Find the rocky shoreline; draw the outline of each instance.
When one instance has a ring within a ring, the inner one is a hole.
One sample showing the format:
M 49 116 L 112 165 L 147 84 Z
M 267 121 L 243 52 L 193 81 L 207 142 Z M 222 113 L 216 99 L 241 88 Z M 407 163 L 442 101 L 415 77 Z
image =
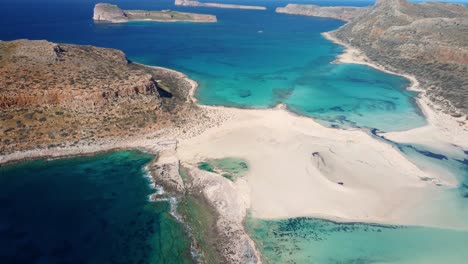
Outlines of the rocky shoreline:
M 209 208 L 207 213 L 214 223 L 209 227 L 213 233 L 209 233 L 205 242 L 199 241 L 194 237 L 196 248 L 202 252 L 201 260 L 213 258 L 222 263 L 261 263 L 261 256 L 245 229 L 244 225 L 247 209 L 251 208 L 251 198 L 248 182 L 242 177 L 233 182 L 218 174 L 204 171 L 197 168 L 194 163 L 199 157 L 187 150 L 192 146 L 200 146 L 195 142 L 184 142 L 186 149 L 178 153 L 179 140 L 191 139 L 210 129 L 219 127 L 235 118 L 225 130 L 215 131 L 209 141 L 215 140 L 224 135 L 233 135 L 235 129 L 239 129 L 237 137 L 238 142 L 231 141 L 238 146 L 245 136 L 237 125 L 244 125 L 250 135 L 267 135 L 279 127 L 275 122 L 282 120 L 297 126 L 295 130 L 305 141 L 312 141 L 308 134 L 304 136 L 303 131 L 314 131 L 314 137 L 324 140 L 331 135 L 335 135 L 329 147 L 317 142 L 308 149 L 306 155 L 298 154 L 298 160 L 309 155 L 312 148 L 322 148 L 320 152 L 328 163 L 334 164 L 334 153 L 348 153 L 350 146 L 358 150 L 352 155 L 357 156 L 362 145 L 378 150 L 380 154 L 361 158 L 371 161 L 383 153 L 393 162 L 390 168 L 399 171 L 406 167 L 409 175 L 418 175 L 413 178 L 400 177 L 402 185 L 408 181 L 417 186 L 416 190 L 433 187 L 417 178 L 423 173 L 403 159 L 403 157 L 390 147 L 369 139 L 359 131 L 334 131 L 316 124 L 311 120 L 289 114 L 283 109 L 231 111 L 227 108 L 196 105 L 194 95 L 197 84 L 182 73 L 161 67 L 148 67 L 129 62 L 118 52 L 106 50 L 83 49 L 63 44 L 41 43 L 40 48 L 50 53 L 50 64 L 56 63 L 74 52 L 91 50 L 102 58 L 119 61 L 119 69 L 130 72 L 128 79 L 122 78 L 122 86 L 126 84 L 125 80 L 143 80 L 137 90 L 131 84 L 124 92 L 125 98 L 120 90 L 116 94 L 108 95 L 97 89 L 95 97 L 81 99 L 84 101 L 91 101 L 105 109 L 109 107 L 119 109 L 122 102 L 135 106 L 147 100 L 151 106 L 157 105 L 158 121 L 155 125 L 141 127 L 131 125 L 132 135 L 126 135 L 127 128 L 112 136 L 98 131 L 97 136 L 70 141 L 66 138 L 59 140 L 51 138 L 50 142 L 60 141 L 60 145 L 37 144 L 33 141 L 20 143 L 22 147 L 15 150 L 14 146 L 2 151 L 0 158 L 0 166 L 23 160 L 84 155 L 91 155 L 101 152 L 128 149 L 137 149 L 154 154 L 156 158 L 147 168 L 157 183 L 162 185 L 171 195 L 176 196 L 183 201 L 188 197 Z M 429 122 L 429 130 L 389 133 L 389 137 L 394 137 L 412 140 L 416 137 L 426 136 L 430 133 L 440 135 L 439 141 L 443 143 L 456 143 L 464 146 L 468 129 L 463 117 L 452 117 L 428 105 L 429 100 L 415 77 L 409 74 L 399 74 L 373 62 L 361 50 L 341 41 L 330 33 L 325 33 L 324 37 L 346 48 L 344 53 L 337 58 L 337 63 L 357 63 L 364 64 L 389 73 L 401 75 L 412 82 L 410 89 L 420 92 L 418 101 Z M 337 197 L 344 197 L 346 190 L 353 191 L 351 178 L 345 186 L 337 185 L 339 171 L 333 175 L 325 165 L 311 165 L 308 158 L 305 163 L 314 174 L 298 180 L 300 185 L 301 180 L 308 181 L 313 178 L 327 190 Z M 14 102 L 17 107 L 29 107 L 29 99 L 42 103 L 43 94 L 26 98 L 18 98 L 16 89 L 14 93 L 4 95 L 3 102 L 10 104 Z M 259 144 L 261 149 L 271 143 L 274 149 L 278 149 L 276 141 L 291 131 L 285 132 L 280 131 L 279 136 L 270 139 L 269 143 L 254 140 L 253 144 Z M 45 109 L 69 102 L 67 98 L 54 104 L 48 101 Z M 207 149 L 206 153 L 214 155 L 227 155 L 223 151 Z M 214 252 L 204 254 L 204 243 L 213 248 Z M 349 157 L 348 163 L 355 166 L 365 166 Z M 270 127 L 252 128 L 252 124 L 260 123 L 272 126 Z M 239 155 L 255 155 L 240 148 Z M 346 145 L 341 146 L 340 137 L 346 138 Z M 275 172 L 269 171 L 258 176 L 267 175 Z M 330 218 L 334 216 L 322 214 L 323 218 Z M 191 222 L 186 214 L 184 221 Z M 359 199 L 367 202 L 373 199 Z M 78 110 L 69 114 L 80 113 Z M 388 189 L 385 185 L 382 192 Z M 368 179 L 355 178 L 363 181 Z M 344 214 L 344 220 L 349 215 Z M 340 213 L 344 210 L 335 210 Z
M 468 132 L 468 124 L 465 120 L 464 116 L 457 117 L 447 113 L 435 102 L 428 95 L 426 90 L 422 88 L 417 78 L 410 74 L 392 71 L 385 66 L 381 65 L 367 57 L 363 51 L 342 41 L 332 34 L 336 31 L 330 31 L 332 32 L 321 33 L 323 37 L 336 44 L 344 47 L 344 52 L 338 56 L 333 63 L 346 63 L 367 65 L 368 66 L 387 73 L 403 77 L 410 81 L 410 85 L 406 89 L 413 91 L 418 92 L 418 96 L 415 98 L 418 105 L 428 122 L 427 127 L 432 127 L 431 133 L 444 135 L 442 141 L 451 142 L 461 146 L 465 144 L 463 139 Z M 391 135 L 395 133 L 387 133 Z M 406 132 L 399 132 L 400 134 Z M 424 135 L 428 137 L 430 135 Z
M 276 12 L 291 14 L 334 18 L 349 22 L 340 28 L 329 33 L 335 40 L 339 40 L 340 44 L 346 44 L 358 49 L 369 59 L 386 67 L 379 67 L 384 68 L 400 75 L 410 75 L 418 79 L 419 87 L 436 108 L 456 118 L 468 120 L 466 89 L 468 81 L 466 73 L 468 69 L 468 39 L 465 33 L 468 28 L 468 8 L 464 5 L 445 3 L 412 3 L 405 0 L 378 0 L 373 7 L 325 7 L 310 5 L 296 5 L 290 4 L 283 8 L 278 8 Z
M 244 228 L 244 220 L 248 204 L 241 199 L 233 183 L 219 175 L 202 171 L 190 164 L 183 164 L 184 168 L 188 168 L 188 179 L 183 181 L 179 171 L 181 167 L 176 151 L 178 140 L 193 137 L 212 127 L 219 125 L 230 118 L 228 114 L 213 107 L 195 106 L 193 95 L 198 83 L 188 78 L 185 74 L 166 68 L 137 64 L 133 66 L 162 79 L 153 79 L 156 83 L 172 95 L 171 99 L 162 99 L 161 105 L 167 105 L 167 109 L 176 109 L 171 104 L 184 105 L 190 109 L 188 117 L 182 117 L 184 121 L 175 126 L 165 126 L 152 132 L 145 129 L 140 129 L 139 134 L 134 136 L 124 135 L 69 142 L 65 141 L 52 147 L 45 147 L 37 146 L 15 151 L 2 152 L 0 156 L 0 166 L 28 160 L 43 159 L 55 159 L 67 157 L 95 155 L 99 153 L 123 150 L 137 150 L 155 155 L 155 159 L 147 168 L 157 184 L 163 186 L 169 196 L 177 197 L 183 201 L 189 199 L 200 202 L 202 210 L 213 212 L 212 217 L 215 224 L 211 229 L 214 233 L 200 234 L 208 239 L 217 243 L 212 243 L 205 248 L 198 246 L 203 260 L 204 251 L 214 250 L 218 256 L 216 260 L 223 259 L 222 263 L 261 263 L 260 256 Z M 180 119 L 179 115 L 170 114 L 167 118 Z M 245 189 L 245 180 L 240 179 L 236 185 L 242 184 Z M 187 220 L 186 224 L 190 223 L 186 214 L 181 217 Z M 196 246 L 201 244 L 194 236 Z M 65 50 L 70 51 L 65 45 L 60 44 Z

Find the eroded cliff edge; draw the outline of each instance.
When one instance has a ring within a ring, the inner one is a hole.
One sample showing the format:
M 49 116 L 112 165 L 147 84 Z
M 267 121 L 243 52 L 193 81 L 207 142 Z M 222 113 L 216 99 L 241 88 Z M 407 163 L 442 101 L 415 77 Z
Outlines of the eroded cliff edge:
M 120 141 L 168 128 L 182 127 L 190 124 L 193 119 L 204 120 L 204 112 L 189 99 L 189 93 L 193 85 L 179 73 L 161 68 L 147 67 L 128 61 L 123 52 L 112 49 L 54 43 L 43 41 L 18 40 L 0 43 L 0 109 L 1 139 L 0 150 L 1 154 L 38 148 L 49 148 L 68 145 L 93 144 L 100 140 L 114 138 Z

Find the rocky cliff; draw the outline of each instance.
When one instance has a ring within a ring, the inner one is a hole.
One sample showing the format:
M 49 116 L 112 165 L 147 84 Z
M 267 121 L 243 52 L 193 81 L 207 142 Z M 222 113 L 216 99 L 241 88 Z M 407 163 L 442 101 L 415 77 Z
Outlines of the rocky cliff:
M 52 43 L 45 41 L 18 40 L 9 42 L 0 42 L 0 132 L 1 136 L 0 153 L 4 154 L 12 150 L 18 150 L 41 146 L 55 145 L 62 142 L 73 142 L 83 140 L 93 141 L 100 138 L 113 137 L 131 137 L 149 131 L 154 131 L 166 127 L 179 125 L 198 114 L 198 108 L 187 99 L 191 84 L 175 72 L 167 70 L 150 68 L 129 62 L 122 51 L 94 47 Z
M 395 71 L 414 75 L 422 85 L 431 99 L 444 106 L 447 111 L 456 116 L 468 113 L 468 7 L 463 5 L 430 2 L 426 3 L 411 3 L 404 0 L 378 0 L 375 5 L 362 15 L 330 34 L 344 42 L 361 49 L 370 59 Z
M 93 20 L 98 21 L 104 21 L 114 23 L 121 23 L 131 21 L 145 21 L 168 22 L 177 22 L 181 21 L 188 22 L 216 22 L 217 20 L 216 16 L 212 15 L 200 14 L 183 12 L 179 12 L 167 10 L 161 11 L 132 10 L 122 10 L 116 5 L 109 4 L 105 3 L 97 3 L 94 9 Z
M 280 7 L 276 8 L 276 12 L 279 13 L 310 16 L 332 18 L 347 21 L 351 21 L 352 19 L 361 15 L 365 13 L 368 8 L 364 7 L 348 7 L 344 6 L 326 7 L 318 6 L 314 5 L 298 4 L 289 4 L 284 7 Z

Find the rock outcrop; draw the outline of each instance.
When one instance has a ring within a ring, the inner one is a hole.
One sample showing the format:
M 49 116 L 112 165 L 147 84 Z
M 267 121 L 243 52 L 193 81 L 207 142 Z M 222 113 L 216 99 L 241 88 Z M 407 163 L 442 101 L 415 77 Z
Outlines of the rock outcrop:
M 160 68 L 151 68 L 129 62 L 124 53 L 118 50 L 65 44 L 59 44 L 43 41 L 17 40 L 19 41 L 0 42 L 0 118 L 1 136 L 0 153 L 5 154 L 13 150 L 21 150 L 38 147 L 51 147 L 63 142 L 93 141 L 97 139 L 112 137 L 117 138 L 133 137 L 148 131 L 156 131 L 165 127 L 173 127 L 185 122 L 198 113 L 197 107 L 187 99 L 192 84 L 176 72 Z
M 105 3 L 99 3 L 95 5 L 94 11 L 93 20 L 98 21 L 104 21 L 114 23 L 122 23 L 130 21 L 145 21 L 168 22 L 217 22 L 216 16 L 212 15 L 181 12 L 172 11 L 168 10 L 158 11 L 134 10 L 122 10 L 116 5 Z
M 412 74 L 416 77 L 429 97 L 443 106 L 447 111 L 456 116 L 468 113 L 468 7 L 463 5 L 431 2 L 425 3 L 411 3 L 404 0 L 380 0 L 365 13 L 337 30 L 331 33 L 335 38 L 360 49 L 372 60 L 396 72 Z
M 350 21 L 355 18 L 365 13 L 369 9 L 366 7 L 350 7 L 344 6 L 324 7 L 315 5 L 301 4 L 289 4 L 284 7 L 280 7 L 276 8 L 276 13 L 282 13 L 295 15 L 299 15 L 321 17 L 332 18 L 346 21 Z
M 175 0 L 175 5 L 182 6 L 204 7 L 222 8 L 235 9 L 243 9 L 262 10 L 266 10 L 266 7 L 262 6 L 241 5 L 231 4 L 213 3 L 209 3 L 201 2 L 193 0 Z

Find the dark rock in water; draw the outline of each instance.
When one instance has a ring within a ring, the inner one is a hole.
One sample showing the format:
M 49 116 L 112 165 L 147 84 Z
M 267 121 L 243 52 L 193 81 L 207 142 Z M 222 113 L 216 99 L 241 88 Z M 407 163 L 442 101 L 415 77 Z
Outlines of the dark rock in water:
M 291 96 L 294 91 L 294 88 L 276 88 L 274 89 L 273 90 L 274 95 L 279 101 L 283 101 L 287 99 Z
M 331 107 L 330 110 L 340 112 L 345 112 L 345 111 L 342 107 L 336 106 L 335 107 Z
M 249 90 L 239 90 L 239 96 L 242 98 L 250 97 L 251 95 L 251 91 Z

